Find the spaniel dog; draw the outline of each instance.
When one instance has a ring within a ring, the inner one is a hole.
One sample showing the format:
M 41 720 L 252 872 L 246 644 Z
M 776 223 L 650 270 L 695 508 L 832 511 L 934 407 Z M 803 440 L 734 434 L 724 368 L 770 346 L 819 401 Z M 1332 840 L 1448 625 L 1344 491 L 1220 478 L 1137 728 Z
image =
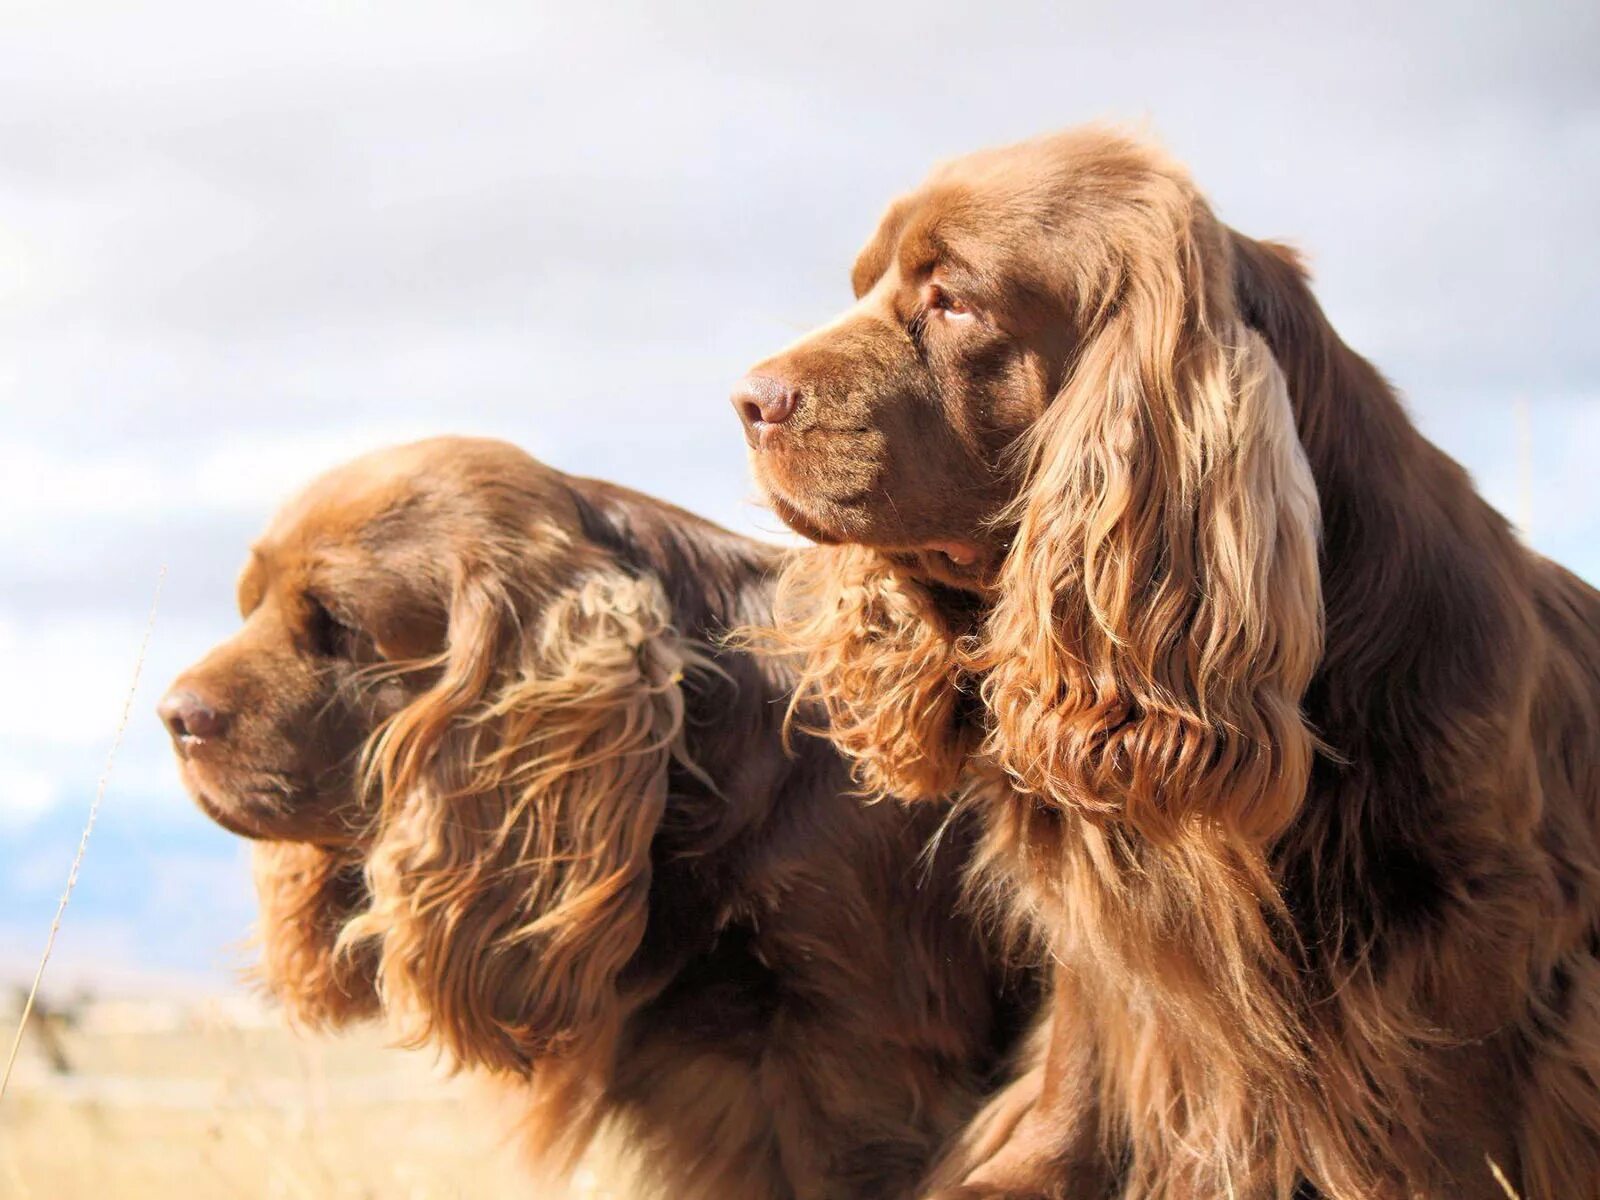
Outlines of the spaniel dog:
M 180 676 L 161 704 L 192 797 L 220 825 L 255 840 L 267 983 L 302 1022 L 331 1027 L 384 1009 L 412 1043 L 441 1046 L 454 1062 L 516 1080 L 521 1134 L 543 1164 L 567 1169 L 602 1126 L 617 1129 L 635 1161 L 637 1194 L 734 1200 L 911 1197 L 935 1150 L 971 1113 L 1025 1003 L 958 906 L 960 868 L 972 841 L 955 831 L 924 852 L 945 817 L 895 805 L 861 806 L 838 754 L 822 738 L 783 739 L 783 713 L 794 681 L 781 666 L 723 643 L 725 630 L 769 620 L 775 552 L 665 504 L 604 483 L 565 476 L 498 442 L 443 438 L 378 453 L 331 472 L 285 508 L 252 550 L 238 586 L 244 628 Z
M 1043 939 L 1055 964 L 1049 1052 L 973 1134 L 980 1162 L 950 1196 L 1506 1200 L 1600 1197 L 1600 594 L 1522 545 L 1458 466 L 1417 432 L 1387 382 L 1330 328 L 1292 251 L 1241 236 L 1218 221 L 1183 170 L 1140 141 L 1090 128 L 956 160 L 892 206 L 853 267 L 854 307 L 754 370 L 734 392 L 759 481 L 784 520 L 825 547 L 789 567 L 780 628 L 864 783 L 876 791 L 937 796 L 964 776 L 985 827 L 982 874 L 1013 916 Z

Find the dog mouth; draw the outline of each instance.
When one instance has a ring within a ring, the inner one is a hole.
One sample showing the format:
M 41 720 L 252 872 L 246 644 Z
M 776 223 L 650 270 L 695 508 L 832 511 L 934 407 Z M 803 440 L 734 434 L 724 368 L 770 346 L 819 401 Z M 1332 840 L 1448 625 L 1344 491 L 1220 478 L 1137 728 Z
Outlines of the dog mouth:
M 205 816 L 231 834 L 253 840 L 276 840 L 281 834 L 251 816 L 247 817 L 242 807 L 236 803 L 225 803 L 218 801 L 211 793 L 191 786 L 190 794 Z
M 764 489 L 766 502 L 775 514 L 791 529 L 803 537 L 820 545 L 836 545 L 849 544 L 852 539 L 832 532 L 797 505 L 787 499 L 768 483 Z
M 790 528 L 810 541 L 824 546 L 859 545 L 877 552 L 911 574 L 962 590 L 983 593 L 992 585 L 996 562 L 990 549 L 973 539 L 939 539 L 909 543 L 897 540 L 878 540 L 834 528 L 769 485 L 765 489 L 767 502 L 777 516 Z
M 977 572 L 985 559 L 985 549 L 975 542 L 959 540 L 938 540 L 911 548 L 911 552 L 919 555 L 926 559 L 930 557 L 941 566 L 964 572 Z
M 242 778 L 231 772 L 227 778 L 218 778 L 191 760 L 183 762 L 180 772 L 186 791 L 204 815 L 229 833 L 251 840 L 277 840 L 311 841 L 332 846 L 354 842 L 357 837 L 352 811 L 324 801 L 319 791 L 302 786 L 272 773 Z
M 909 548 L 881 548 L 880 552 L 913 574 L 955 589 L 978 594 L 986 594 L 992 589 L 995 571 L 988 551 L 974 542 L 939 541 Z

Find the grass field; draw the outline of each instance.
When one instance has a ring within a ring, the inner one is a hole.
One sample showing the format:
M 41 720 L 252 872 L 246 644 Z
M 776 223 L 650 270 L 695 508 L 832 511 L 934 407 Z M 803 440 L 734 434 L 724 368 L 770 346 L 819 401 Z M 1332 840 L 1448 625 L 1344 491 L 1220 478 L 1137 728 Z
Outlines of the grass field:
M 22 1200 L 126 1200 L 240 1198 L 417 1200 L 528 1197 L 542 1200 L 551 1193 L 533 1187 L 503 1143 L 485 1097 L 464 1080 L 449 1078 L 425 1055 L 386 1048 L 377 1030 L 331 1037 L 291 1032 L 276 1016 L 239 1003 L 214 1002 L 202 1005 L 103 1003 L 79 1006 L 70 1021 L 48 1016 L 28 1038 L 0 1112 L 0 1196 Z M 574 1195 L 597 1198 L 608 1194 L 580 1180 Z

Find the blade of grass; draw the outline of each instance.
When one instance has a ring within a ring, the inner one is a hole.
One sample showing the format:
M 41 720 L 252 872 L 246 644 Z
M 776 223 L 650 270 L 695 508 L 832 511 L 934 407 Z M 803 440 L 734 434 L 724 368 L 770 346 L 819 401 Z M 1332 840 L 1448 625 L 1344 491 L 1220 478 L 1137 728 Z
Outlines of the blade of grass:
M 88 843 L 96 822 L 112 768 L 126 728 L 153 630 L 166 570 L 164 564 L 160 570 L 129 687 L 111 745 L 68 876 L 65 888 L 52 921 L 44 949 L 23 1008 L 0 1082 L 0 1102 L 6 1093 L 26 1028 L 71 895 L 76 885 Z

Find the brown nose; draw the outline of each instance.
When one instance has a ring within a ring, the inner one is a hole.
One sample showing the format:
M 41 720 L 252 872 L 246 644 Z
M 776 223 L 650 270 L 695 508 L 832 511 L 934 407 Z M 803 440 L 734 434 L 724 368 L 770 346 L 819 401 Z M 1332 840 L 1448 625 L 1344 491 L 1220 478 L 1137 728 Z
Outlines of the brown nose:
M 752 374 L 744 377 L 735 387 L 731 398 L 734 406 L 746 428 L 752 430 L 783 423 L 793 414 L 801 393 L 786 381 L 769 375 Z
M 157 711 L 178 746 L 184 748 L 197 742 L 215 738 L 224 732 L 227 722 L 226 717 L 194 691 L 188 688 L 174 688 L 158 703 Z

